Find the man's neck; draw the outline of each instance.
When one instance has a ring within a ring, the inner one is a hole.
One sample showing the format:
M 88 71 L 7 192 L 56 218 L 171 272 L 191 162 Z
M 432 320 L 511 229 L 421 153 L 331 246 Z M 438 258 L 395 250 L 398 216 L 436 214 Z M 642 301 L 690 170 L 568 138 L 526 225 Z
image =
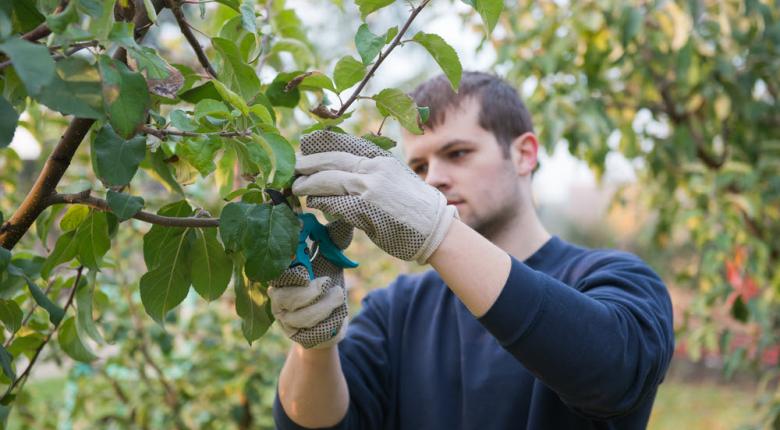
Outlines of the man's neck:
M 551 236 L 546 230 L 539 219 L 534 208 L 531 206 L 519 211 L 519 216 L 514 220 L 506 224 L 503 229 L 488 237 L 493 243 L 520 261 L 524 261 L 537 251 L 549 240 Z

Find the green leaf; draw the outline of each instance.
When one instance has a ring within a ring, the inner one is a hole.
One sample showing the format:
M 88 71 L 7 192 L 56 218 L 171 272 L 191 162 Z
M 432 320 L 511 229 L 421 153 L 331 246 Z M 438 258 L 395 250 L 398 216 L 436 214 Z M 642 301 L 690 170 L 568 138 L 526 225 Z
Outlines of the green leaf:
M 358 29 L 355 35 L 355 44 L 359 54 L 364 64 L 370 64 L 379 53 L 384 45 L 386 38 L 382 36 L 379 36 L 371 32 L 366 24 L 362 24 Z
M 62 204 L 55 204 L 45 210 L 43 214 L 36 219 L 36 235 L 47 250 L 48 250 L 48 235 L 52 226 L 63 209 L 70 205 Z M 0 224 L 2 224 L 2 220 L 0 218 Z
M 100 75 L 97 68 L 84 59 L 75 56 L 62 59 L 57 62 L 55 77 L 35 98 L 48 107 L 67 115 L 72 115 L 83 118 L 101 119 L 105 117 L 102 89 Z
M 392 148 L 396 146 L 396 142 L 393 140 L 387 137 L 371 133 L 361 136 L 365 139 L 373 143 L 382 149 L 386 150 L 390 150 Z
M 419 32 L 411 39 L 423 46 L 430 54 L 438 64 L 448 78 L 454 91 L 457 93 L 462 73 L 462 66 L 456 52 L 444 39 L 437 35 L 427 33 Z
M 0 299 L 0 319 L 11 333 L 14 333 L 20 329 L 22 324 L 23 313 L 16 301 L 12 300 Z
M 13 369 L 12 364 L 14 358 L 2 344 L 0 344 L 0 364 L 6 377 L 12 381 L 16 379 L 16 375 Z
M 60 323 L 65 314 L 64 310 L 59 306 L 50 300 L 40 288 L 26 276 L 24 277 L 34 301 L 48 312 L 50 322 L 56 326 Z
M 170 114 L 170 122 L 176 129 L 184 131 L 194 131 L 198 129 L 198 124 L 189 116 L 183 111 L 179 109 L 174 109 Z
M 166 314 L 184 300 L 188 294 L 192 280 L 189 263 L 194 233 L 188 228 L 183 228 L 180 233 L 172 236 L 165 242 L 160 244 L 156 267 L 142 276 L 140 280 L 140 293 L 142 302 L 147 313 L 158 323 L 163 324 Z M 143 240 L 146 249 L 148 233 Z
M 154 224 L 144 238 L 143 250 L 145 263 L 148 269 L 153 269 L 159 265 L 160 253 L 168 252 L 167 250 L 176 239 L 176 237 L 185 233 L 185 227 L 170 227 Z M 158 210 L 157 214 L 169 217 L 187 217 L 192 216 L 193 210 L 185 200 L 181 200 L 164 206 Z
M 334 79 L 337 91 L 340 92 L 354 85 L 362 80 L 366 73 L 366 66 L 362 63 L 350 56 L 344 56 L 337 63 L 334 70 Z
M 148 151 L 145 159 L 142 165 L 147 170 L 150 175 L 156 178 L 166 187 L 169 192 L 175 192 L 181 195 L 185 194 L 180 184 L 176 181 L 171 172 L 169 164 L 165 162 L 165 155 L 161 148 L 156 151 Z
M 102 258 L 110 248 L 110 241 L 106 213 L 98 210 L 92 210 L 90 214 L 79 227 L 75 234 L 74 240 L 78 242 L 77 255 L 81 264 L 93 270 L 98 271 Z
M 267 145 L 273 155 L 273 160 L 274 172 L 273 179 L 269 186 L 273 188 L 281 189 L 289 186 L 294 174 L 295 161 L 296 161 L 294 149 L 290 143 L 283 137 L 277 133 L 263 132 L 259 135 L 263 138 L 258 140 L 259 143 Z
M 78 285 L 75 295 L 77 311 L 76 324 L 77 332 L 86 334 L 99 344 L 103 344 L 104 340 L 97 327 L 93 318 L 93 301 L 94 291 L 96 287 L 96 278 L 97 272 L 90 270 L 85 280 Z
M 64 321 L 58 332 L 58 342 L 62 350 L 69 356 L 75 360 L 82 362 L 88 363 L 97 359 L 93 352 L 84 344 L 80 338 L 76 328 L 75 319 L 72 316 Z
M 109 124 L 105 124 L 97 133 L 91 143 L 91 149 L 93 168 L 103 183 L 107 185 L 124 185 L 130 183 L 146 153 L 146 137 L 142 135 L 126 140 L 117 135 Z
M 103 0 L 103 9 L 102 14 L 94 19 L 90 19 L 88 30 L 97 40 L 106 40 L 113 25 L 114 19 L 114 10 L 115 0 Z
M 254 9 L 255 2 L 252 0 L 243 0 L 240 6 L 241 19 L 242 27 L 248 32 L 253 34 L 257 33 L 256 17 Z
M 410 132 L 416 134 L 423 134 L 418 123 L 418 111 L 415 103 L 408 95 L 397 89 L 389 88 L 381 91 L 372 97 L 375 101 L 378 109 L 382 112 L 386 112 L 396 118 L 402 126 Z
M 464 2 L 475 8 L 480 15 L 489 35 L 491 34 L 497 22 L 504 5 L 502 0 L 464 0 Z
M 103 8 L 100 0 L 77 0 L 77 6 L 78 10 L 94 18 L 100 17 L 103 13 Z
M 127 50 L 129 54 L 136 62 L 138 71 L 146 71 L 148 80 L 162 80 L 168 78 L 171 73 L 169 64 L 162 58 L 158 54 L 154 49 L 143 46 L 138 46 Z
M 24 0 L 9 0 L 12 4 L 13 10 L 12 16 L 13 16 L 15 29 L 25 33 L 33 29 L 45 21 L 45 16 L 40 13 L 36 7 L 36 3 Z
M 74 1 L 67 4 L 66 8 L 61 13 L 46 15 L 46 23 L 53 33 L 58 34 L 65 33 L 69 25 L 77 22 L 80 18 L 77 9 L 76 11 L 77 2 Z
M 107 195 L 107 202 L 113 213 L 122 221 L 132 218 L 145 205 L 143 198 L 136 196 L 132 196 L 124 193 L 116 192 L 112 190 L 108 190 Z
M 59 225 L 60 229 L 64 232 L 75 230 L 89 215 L 90 211 L 90 207 L 82 204 L 76 204 L 74 205 L 70 205 L 61 219 Z
M 236 261 L 235 280 L 234 284 L 236 300 L 236 312 L 242 319 L 242 332 L 244 336 L 250 344 L 264 335 L 274 320 L 270 310 L 270 302 L 260 289 L 260 285 L 256 283 L 251 283 L 247 281 L 243 273 L 243 265 L 240 261 Z
M 203 99 L 196 104 L 194 110 L 194 117 L 196 121 L 202 122 L 201 120 L 210 116 L 219 119 L 226 120 L 231 118 L 230 111 L 228 107 L 222 102 L 210 99 Z
M 193 286 L 200 296 L 208 301 L 212 301 L 220 297 L 224 292 L 231 278 L 233 263 L 217 239 L 215 229 L 204 229 L 200 228 L 195 230 L 195 241 L 193 245 L 191 256 L 192 260 L 191 265 L 192 270 L 191 275 Z
M 183 100 L 194 104 L 199 102 L 204 99 L 222 100 L 220 95 L 212 81 L 209 81 L 204 84 L 190 89 L 179 94 L 179 97 Z
M 239 110 L 244 115 L 249 115 L 249 108 L 245 100 L 240 97 L 239 95 L 232 91 L 223 84 L 216 80 L 212 80 L 215 88 L 223 100 L 224 100 Z
M 74 239 L 75 231 L 69 231 L 58 238 L 56 242 L 55 247 L 41 267 L 41 278 L 48 279 L 52 269 L 60 264 L 67 262 L 76 257 L 78 246 L 78 242 Z
M 393 39 L 398 35 L 399 30 L 397 26 L 392 26 L 394 27 L 389 28 L 386 33 L 385 36 L 385 44 L 387 44 L 391 43 Z
M 220 215 L 219 232 L 227 253 L 232 253 L 243 250 L 243 242 L 249 220 L 248 221 L 249 214 L 255 205 L 246 203 L 236 202 L 232 202 L 224 206 Z
M 318 71 L 311 71 L 306 73 L 307 76 L 298 84 L 298 88 L 302 90 L 315 91 L 326 89 L 335 92 L 336 90 L 331 79 L 324 74 Z
M 185 139 L 177 143 L 177 154 L 188 163 L 197 169 L 204 178 L 217 169 L 214 161 L 216 152 L 223 147 L 220 138 L 205 136 L 200 136 Z
M 281 274 L 290 264 L 297 244 L 300 225 L 298 218 L 287 205 L 276 205 L 264 204 L 255 206 L 248 212 L 248 223 L 243 240 L 243 247 L 246 251 L 246 273 L 252 280 L 267 281 Z
M 278 76 L 267 88 L 265 94 L 273 106 L 279 106 L 291 108 L 295 108 L 300 100 L 300 92 L 298 88 L 294 88 L 289 91 L 284 91 L 288 81 L 280 80 Z
M 143 3 L 144 3 L 144 7 L 146 10 L 149 21 L 156 24 L 157 22 L 157 14 L 154 5 L 151 0 L 144 0 Z
M 126 65 L 105 55 L 100 55 L 99 60 L 100 69 L 103 85 L 103 93 L 105 108 L 110 122 L 117 134 L 125 138 L 129 138 L 136 134 L 136 130 L 141 124 L 145 123 L 147 110 L 151 102 L 147 85 L 145 79 L 140 73 L 131 71 Z
M 33 96 L 38 95 L 45 86 L 52 82 L 55 76 L 55 64 L 48 49 L 44 46 L 16 38 L 12 38 L 0 43 L 0 51 L 5 53 L 10 59 L 17 74 L 24 84 L 29 94 Z
M 0 96 L 0 149 L 8 146 L 13 139 L 17 125 L 19 115 L 11 104 L 4 98 Z
M 229 139 L 225 141 L 235 152 L 240 165 L 242 175 L 256 176 L 261 173 L 266 179 L 274 168 L 270 158 L 266 152 L 265 146 L 259 143 L 255 140 L 244 141 L 243 139 Z
M 238 93 L 245 100 L 251 100 L 260 92 L 261 88 L 260 80 L 252 67 L 247 64 L 243 59 L 238 48 L 235 43 L 227 39 L 217 37 L 211 39 L 212 44 L 222 57 L 222 69 L 220 72 L 220 80 L 228 84 L 230 88 Z
M 377 10 L 392 4 L 395 0 L 356 0 L 355 3 L 359 8 L 361 15 L 363 19 L 369 14 Z

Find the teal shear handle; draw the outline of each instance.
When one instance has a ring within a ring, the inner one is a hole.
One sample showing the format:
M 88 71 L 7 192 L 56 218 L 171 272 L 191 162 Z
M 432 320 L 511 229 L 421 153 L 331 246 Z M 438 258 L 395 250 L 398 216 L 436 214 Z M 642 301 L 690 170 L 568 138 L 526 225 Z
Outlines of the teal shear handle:
M 344 255 L 341 249 L 336 246 L 331 239 L 325 226 L 320 223 L 312 213 L 301 213 L 297 216 L 303 221 L 303 228 L 299 234 L 299 238 L 294 259 L 290 266 L 302 265 L 307 269 L 310 279 L 315 278 L 311 262 L 307 240 L 310 240 L 316 244 L 317 248 L 317 252 L 322 253 L 323 257 L 338 267 L 347 268 L 354 268 L 358 266 L 358 263 L 351 260 Z

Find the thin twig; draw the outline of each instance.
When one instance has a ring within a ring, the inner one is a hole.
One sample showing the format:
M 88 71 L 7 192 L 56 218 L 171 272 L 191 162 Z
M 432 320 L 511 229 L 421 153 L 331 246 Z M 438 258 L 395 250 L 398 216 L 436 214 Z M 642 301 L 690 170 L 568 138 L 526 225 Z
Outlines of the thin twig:
M 89 41 L 87 42 L 75 43 L 64 53 L 53 53 L 52 58 L 56 61 L 69 57 L 75 53 L 85 48 L 99 45 L 99 41 Z M 11 60 L 7 60 L 0 63 L 0 70 L 1 70 L 13 64 Z M 49 49 L 57 49 L 57 46 Z
M 173 217 L 163 216 L 142 211 L 140 211 L 131 217 L 133 218 L 153 224 L 171 227 L 189 227 L 198 228 L 219 226 L 219 219 L 206 217 Z M 45 204 L 50 205 L 59 203 L 70 204 L 83 204 L 107 212 L 112 212 L 112 211 L 106 200 L 90 196 L 85 192 L 72 194 L 54 194 L 45 199 Z
M 43 349 L 57 330 L 62 320 L 59 320 L 54 326 L 43 341 L 37 348 L 33 356 L 22 374 L 15 379 L 8 388 L 2 398 L 6 400 L 7 397 L 22 380 L 28 377 L 32 368 L 35 364 Z M 77 288 L 79 284 L 84 266 L 79 266 L 77 269 L 77 274 L 72 288 L 63 310 L 66 313 L 73 301 Z
M 185 17 L 179 0 L 165 0 L 167 5 L 171 10 L 178 24 L 183 35 L 193 49 L 199 61 L 204 68 L 213 78 L 217 78 L 217 74 L 211 65 L 206 55 L 192 31 Z
M 412 22 L 422 10 L 431 0 L 424 0 L 421 4 L 414 9 L 401 29 L 394 39 L 385 51 L 379 53 L 377 59 L 369 71 L 352 94 L 337 112 L 338 117 L 344 114 L 351 104 L 355 102 L 366 85 L 368 81 L 373 75 L 380 65 L 387 57 L 394 48 L 398 46 Z
M 193 137 L 210 135 L 224 137 L 243 137 L 252 136 L 250 131 L 220 132 L 208 133 L 202 133 L 168 129 L 158 129 L 147 126 L 142 126 L 140 130 L 143 133 L 152 135 L 162 140 L 167 136 L 172 136 Z

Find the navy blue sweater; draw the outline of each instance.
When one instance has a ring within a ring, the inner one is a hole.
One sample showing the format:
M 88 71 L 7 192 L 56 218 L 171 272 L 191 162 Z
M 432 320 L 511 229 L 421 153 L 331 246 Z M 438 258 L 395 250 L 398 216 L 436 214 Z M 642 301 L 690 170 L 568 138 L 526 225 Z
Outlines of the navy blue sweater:
M 609 250 L 586 250 L 554 237 L 523 263 L 513 258 L 509 277 L 496 302 L 483 317 L 476 319 L 433 271 L 400 277 L 387 288 L 373 291 L 364 299 L 362 311 L 351 321 L 346 338 L 338 345 L 341 363 L 349 389 L 350 403 L 346 417 L 334 429 L 645 429 L 658 385 L 662 381 L 674 348 L 671 301 L 663 281 L 643 262 L 631 254 Z M 279 429 L 301 429 L 284 412 L 277 395 L 273 413 Z

